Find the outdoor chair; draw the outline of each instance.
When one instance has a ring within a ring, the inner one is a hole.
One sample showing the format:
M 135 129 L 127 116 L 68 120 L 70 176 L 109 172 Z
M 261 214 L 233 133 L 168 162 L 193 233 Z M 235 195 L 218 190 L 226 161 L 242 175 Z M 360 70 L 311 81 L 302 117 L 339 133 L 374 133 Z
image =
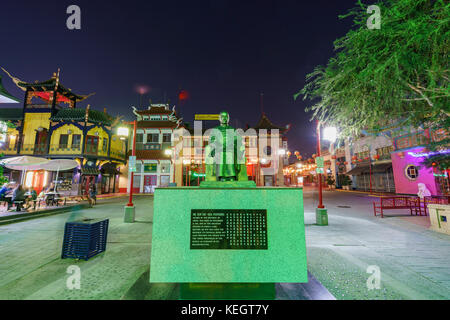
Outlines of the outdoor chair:
M 13 201 L 13 203 L 14 203 L 16 207 L 16 211 L 21 211 L 23 208 L 23 203 L 26 201 L 20 200 L 16 200 L 18 201 Z

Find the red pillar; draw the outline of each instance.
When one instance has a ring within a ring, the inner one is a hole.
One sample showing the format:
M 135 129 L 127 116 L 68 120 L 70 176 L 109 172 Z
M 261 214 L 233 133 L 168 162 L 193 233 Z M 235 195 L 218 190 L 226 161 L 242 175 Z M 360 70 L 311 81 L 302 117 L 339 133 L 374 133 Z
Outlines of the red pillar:
M 130 172 L 131 174 L 130 188 L 129 203 L 128 202 L 127 206 L 133 206 L 132 198 L 133 196 L 133 188 L 134 172 Z M 136 121 L 137 120 L 133 121 L 133 138 L 132 136 L 133 141 L 132 148 L 132 156 L 135 156 L 135 151 L 136 133 Z
M 319 203 L 318 208 L 320 209 L 324 208 L 324 206 L 322 202 L 322 174 L 320 173 L 318 173 L 319 193 Z M 320 141 L 320 122 L 317 120 L 316 119 L 317 129 L 316 127 L 317 133 L 317 155 L 319 158 L 321 154 L 320 152 L 321 148 Z

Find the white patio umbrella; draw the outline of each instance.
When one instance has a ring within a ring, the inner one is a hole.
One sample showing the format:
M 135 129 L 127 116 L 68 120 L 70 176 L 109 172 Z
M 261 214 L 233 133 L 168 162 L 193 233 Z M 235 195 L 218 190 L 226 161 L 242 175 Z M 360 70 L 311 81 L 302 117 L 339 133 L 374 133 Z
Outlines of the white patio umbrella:
M 59 171 L 69 170 L 74 168 L 78 166 L 79 165 L 77 161 L 69 159 L 55 159 L 48 161 L 48 162 L 41 165 L 40 164 L 40 169 L 43 169 L 49 171 L 55 171 L 57 172 L 55 181 L 59 180 L 58 179 Z M 55 192 L 57 188 L 57 182 L 55 185 Z
M 8 158 L 0 160 L 0 164 L 10 169 L 17 170 L 22 170 L 21 180 L 21 184 L 22 184 L 25 171 L 30 170 L 39 170 L 43 164 L 47 163 L 49 160 L 44 158 L 29 156 L 20 156 L 16 157 Z

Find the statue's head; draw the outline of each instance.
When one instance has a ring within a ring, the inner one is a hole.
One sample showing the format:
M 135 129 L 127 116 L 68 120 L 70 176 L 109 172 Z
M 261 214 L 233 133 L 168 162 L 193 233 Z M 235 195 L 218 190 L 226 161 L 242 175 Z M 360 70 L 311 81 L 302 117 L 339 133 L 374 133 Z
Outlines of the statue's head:
M 220 112 L 219 116 L 219 120 L 221 125 L 228 125 L 229 121 L 229 116 L 228 112 L 224 111 Z

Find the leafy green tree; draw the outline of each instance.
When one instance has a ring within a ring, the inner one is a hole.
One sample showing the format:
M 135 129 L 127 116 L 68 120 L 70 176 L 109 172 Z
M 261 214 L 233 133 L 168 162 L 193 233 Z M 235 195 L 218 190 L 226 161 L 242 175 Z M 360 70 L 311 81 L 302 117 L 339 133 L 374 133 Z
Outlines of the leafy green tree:
M 353 17 L 354 27 L 344 36 L 334 42 L 336 54 L 328 62 L 327 66 L 318 66 L 308 75 L 306 86 L 293 97 L 302 95 L 304 99 L 311 99 L 315 103 L 306 111 L 313 111 L 313 118 L 338 127 L 342 137 L 357 137 L 362 130 L 368 129 L 375 133 L 396 126 L 417 128 L 421 126 L 432 128 L 450 128 L 449 52 L 450 44 L 450 2 L 442 0 L 388 0 L 376 2 L 381 12 L 381 29 L 369 29 L 366 24 L 370 14 L 366 12 L 368 6 L 359 1 L 356 7 L 339 18 Z M 450 144 L 447 139 L 429 147 L 436 150 Z

